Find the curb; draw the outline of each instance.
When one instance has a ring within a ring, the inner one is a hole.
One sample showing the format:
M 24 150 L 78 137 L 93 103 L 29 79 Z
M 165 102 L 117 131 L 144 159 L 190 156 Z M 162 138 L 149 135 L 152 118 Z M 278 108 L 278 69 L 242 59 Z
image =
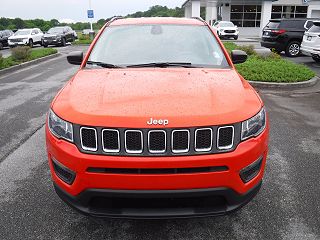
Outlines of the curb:
M 316 76 L 316 77 L 313 78 L 307 81 L 302 82 L 288 83 L 284 83 L 264 82 L 252 81 L 248 81 L 252 86 L 257 88 L 274 89 L 293 89 L 309 87 L 315 85 L 320 78 Z
M 13 66 L 2 70 L 0 70 L 0 75 L 6 74 L 7 73 L 11 73 L 20 69 L 22 69 L 30 66 L 33 65 L 55 58 L 61 55 L 61 53 L 57 53 L 50 55 L 40 58 L 30 61 Z

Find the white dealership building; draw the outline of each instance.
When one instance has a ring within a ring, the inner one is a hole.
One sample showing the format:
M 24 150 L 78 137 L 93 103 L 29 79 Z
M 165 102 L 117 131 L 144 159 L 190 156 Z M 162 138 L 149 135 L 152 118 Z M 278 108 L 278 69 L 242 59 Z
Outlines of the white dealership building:
M 289 18 L 320 18 L 320 0 L 250 0 L 246 1 L 242 0 L 187 0 L 183 5 L 185 12 L 185 17 L 199 17 L 201 12 L 201 8 L 205 9 L 206 15 L 206 21 L 212 24 L 215 20 L 231 21 L 238 26 L 243 35 L 259 35 L 263 27 L 267 24 L 270 19 Z

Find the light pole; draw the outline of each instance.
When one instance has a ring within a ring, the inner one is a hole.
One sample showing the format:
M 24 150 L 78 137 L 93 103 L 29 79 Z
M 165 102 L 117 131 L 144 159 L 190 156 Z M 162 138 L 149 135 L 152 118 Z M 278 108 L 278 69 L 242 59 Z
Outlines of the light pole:
M 90 17 L 90 26 L 92 32 L 93 30 L 92 17 L 91 19 Z M 89 10 L 92 10 L 92 7 L 91 0 L 89 0 Z

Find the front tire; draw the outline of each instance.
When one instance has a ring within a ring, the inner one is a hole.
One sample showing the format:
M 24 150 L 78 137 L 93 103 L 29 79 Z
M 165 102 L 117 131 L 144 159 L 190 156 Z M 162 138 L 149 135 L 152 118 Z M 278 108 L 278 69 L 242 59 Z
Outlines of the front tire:
M 291 57 L 295 57 L 299 56 L 300 52 L 300 42 L 294 41 L 293 41 L 289 43 L 286 49 L 286 56 Z
M 238 36 L 236 36 L 235 35 L 234 40 L 238 40 Z
M 313 55 L 312 58 L 316 63 L 320 63 L 320 56 L 316 55 Z
M 64 46 L 62 47 L 66 46 L 66 39 L 64 38 L 62 38 L 61 42 L 61 46 Z
M 0 50 L 4 49 L 3 48 L 3 45 L 0 41 Z
M 31 38 L 28 43 L 28 46 L 31 48 L 33 48 L 33 40 Z

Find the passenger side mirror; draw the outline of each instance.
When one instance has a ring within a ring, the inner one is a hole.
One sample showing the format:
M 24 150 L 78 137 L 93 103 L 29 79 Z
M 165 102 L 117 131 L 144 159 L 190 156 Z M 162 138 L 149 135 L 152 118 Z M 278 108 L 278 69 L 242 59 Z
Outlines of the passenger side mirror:
M 83 52 L 79 51 L 77 51 L 69 53 L 67 57 L 67 61 L 71 64 L 76 65 L 81 65 L 81 64 L 83 60 Z
M 236 64 L 244 63 L 247 60 L 248 56 L 245 51 L 239 50 L 233 50 L 231 53 L 231 58 L 233 63 Z

